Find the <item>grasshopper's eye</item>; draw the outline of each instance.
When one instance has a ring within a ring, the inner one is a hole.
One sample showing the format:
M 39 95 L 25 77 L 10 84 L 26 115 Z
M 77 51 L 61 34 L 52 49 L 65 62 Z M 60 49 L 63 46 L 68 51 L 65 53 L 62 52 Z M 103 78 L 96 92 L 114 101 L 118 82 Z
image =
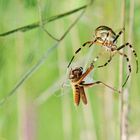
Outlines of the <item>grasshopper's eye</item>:
M 80 67 L 80 70 L 83 71 L 83 67 Z

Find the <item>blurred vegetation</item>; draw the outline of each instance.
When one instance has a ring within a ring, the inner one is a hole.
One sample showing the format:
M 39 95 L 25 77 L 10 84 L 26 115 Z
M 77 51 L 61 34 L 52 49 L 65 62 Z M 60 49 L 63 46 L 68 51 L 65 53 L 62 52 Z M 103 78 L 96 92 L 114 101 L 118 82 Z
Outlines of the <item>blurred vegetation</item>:
M 106 25 L 110 27 L 116 32 L 120 31 L 121 0 L 106 1 L 96 0 L 89 6 L 84 14 L 64 39 L 60 42 L 59 47 L 55 48 L 49 55 L 47 60 L 33 73 L 30 76 L 5 103 L 0 106 L 0 140 L 54 140 L 54 139 L 61 140 L 65 139 L 68 140 L 119 140 L 119 108 L 120 103 L 118 94 L 113 94 L 113 92 L 105 87 L 101 86 L 97 86 L 86 90 L 88 98 L 88 105 L 85 106 L 81 104 L 76 108 L 73 103 L 72 90 L 67 79 L 66 83 L 70 86 L 60 87 L 66 78 L 66 72 L 68 63 L 74 52 L 81 44 L 93 38 L 94 30 L 97 27 L 101 25 Z M 0 38 L 0 99 L 7 97 L 10 92 L 21 79 L 24 74 L 40 61 L 48 49 L 54 45 L 57 42 L 49 36 L 40 27 L 33 30 L 25 32 L 17 32 Z M 0 25 L 0 34 L 35 22 L 40 20 L 40 14 L 43 20 L 44 19 L 75 9 L 88 3 L 88 1 L 78 0 L 71 0 L 70 2 L 63 0 L 59 1 L 55 0 L 37 0 L 0 0 L 0 16 L 1 20 Z M 128 89 L 130 93 L 129 100 L 130 104 L 129 117 L 129 134 L 130 140 L 140 140 L 140 125 L 139 120 L 140 112 L 139 108 L 140 104 L 140 96 L 139 91 L 140 73 L 135 74 L 135 63 L 133 55 L 132 58 L 132 66 L 131 85 Z M 95 69 L 91 76 L 95 80 L 100 80 L 114 87 L 118 88 L 119 70 L 119 58 L 117 55 L 107 67 L 100 69 Z M 57 38 L 60 38 L 67 29 L 78 16 L 81 11 L 69 16 L 59 19 L 44 26 L 47 30 L 50 33 Z M 133 41 L 132 43 L 139 57 L 140 47 L 140 38 L 139 40 L 140 32 L 140 0 L 135 0 L 134 18 Z M 99 47 L 93 47 L 90 49 L 85 49 L 78 55 L 74 61 L 74 65 L 88 66 L 94 57 L 95 58 L 101 48 Z M 129 12 L 130 4 L 129 0 L 126 0 L 126 40 L 128 40 Z M 103 50 L 104 54 L 98 63 L 103 64 L 108 57 L 108 53 Z M 124 66 L 124 75 L 123 79 L 125 79 L 127 70 Z M 118 46 L 120 43 L 118 40 Z

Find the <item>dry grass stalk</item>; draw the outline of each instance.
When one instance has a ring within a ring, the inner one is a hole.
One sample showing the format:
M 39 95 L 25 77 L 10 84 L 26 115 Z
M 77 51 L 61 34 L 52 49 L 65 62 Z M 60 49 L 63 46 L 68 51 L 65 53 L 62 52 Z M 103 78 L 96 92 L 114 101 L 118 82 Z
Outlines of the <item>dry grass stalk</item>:
M 128 123 L 129 107 L 129 99 L 130 85 L 131 79 L 129 79 L 127 86 L 127 88 L 126 88 L 121 96 L 121 113 L 120 120 L 121 118 L 120 127 L 120 139 L 123 140 L 128 140 L 128 127 L 129 123 Z M 129 38 L 129 42 L 132 43 L 133 35 L 133 27 L 134 11 L 134 0 L 130 0 L 130 5 L 129 20 L 129 35 L 128 33 Z M 123 9 L 122 16 L 122 24 L 124 28 L 125 22 L 125 0 L 123 0 L 122 11 Z M 121 67 L 119 68 L 121 69 L 120 84 L 121 86 L 122 78 L 123 62 L 120 62 Z M 130 59 L 131 62 L 131 51 L 132 50 L 128 49 L 128 55 Z M 125 39 L 124 40 L 124 35 L 122 38 L 122 43 L 123 43 Z

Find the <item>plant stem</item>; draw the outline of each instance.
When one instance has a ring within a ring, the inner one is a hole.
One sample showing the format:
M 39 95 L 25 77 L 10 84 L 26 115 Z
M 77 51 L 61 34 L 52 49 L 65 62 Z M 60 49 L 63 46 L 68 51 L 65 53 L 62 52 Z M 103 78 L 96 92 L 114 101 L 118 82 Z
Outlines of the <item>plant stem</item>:
M 120 125 L 120 140 L 128 140 L 128 123 L 129 107 L 130 107 L 129 104 L 129 95 L 130 89 L 131 83 L 130 85 L 131 79 L 130 77 L 129 80 L 127 84 L 127 88 L 125 89 L 123 94 L 121 96 L 121 115 L 120 122 L 121 120 Z M 129 42 L 132 43 L 133 34 L 132 30 L 133 32 L 133 28 L 134 14 L 134 0 L 130 0 L 130 4 L 129 19 L 129 32 L 128 36 L 129 38 Z M 122 11 L 123 9 L 122 16 L 122 24 L 124 28 L 125 26 L 124 27 L 125 23 L 125 0 L 123 0 Z M 128 53 L 129 59 L 131 62 L 131 50 L 129 49 L 127 51 Z M 121 71 L 120 84 L 121 84 L 122 80 L 122 72 L 124 71 Z M 123 64 L 121 61 L 121 70 L 123 69 Z M 122 42 L 123 44 L 124 42 L 124 37 L 123 35 Z
M 123 138 L 126 136 L 125 125 L 124 120 L 125 120 L 124 105 L 124 97 L 122 85 L 123 83 L 123 65 L 124 65 L 122 56 L 120 56 L 120 62 L 119 60 L 120 64 L 119 62 L 120 67 L 119 74 L 120 72 L 119 83 L 120 90 L 122 93 L 120 97 L 120 140 L 127 140 Z M 125 17 L 126 1 L 124 0 L 122 0 L 122 4 L 121 11 L 122 9 L 121 14 L 121 27 L 124 28 L 125 26 Z M 124 44 L 125 38 L 125 31 L 123 35 L 122 33 L 121 42 L 121 44 Z M 123 53 L 124 52 L 123 48 L 121 52 Z

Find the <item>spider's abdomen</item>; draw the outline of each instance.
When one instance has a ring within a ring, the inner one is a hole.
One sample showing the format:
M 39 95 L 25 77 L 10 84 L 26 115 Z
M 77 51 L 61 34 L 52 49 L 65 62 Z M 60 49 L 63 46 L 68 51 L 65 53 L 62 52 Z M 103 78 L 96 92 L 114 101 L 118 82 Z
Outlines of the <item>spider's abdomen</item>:
M 95 36 L 97 39 L 97 43 L 101 43 L 100 44 L 104 43 L 104 41 L 106 41 L 106 45 L 109 44 L 114 44 L 113 41 L 116 37 L 116 35 L 114 31 L 110 28 L 106 26 L 100 26 L 96 28 L 95 32 Z

